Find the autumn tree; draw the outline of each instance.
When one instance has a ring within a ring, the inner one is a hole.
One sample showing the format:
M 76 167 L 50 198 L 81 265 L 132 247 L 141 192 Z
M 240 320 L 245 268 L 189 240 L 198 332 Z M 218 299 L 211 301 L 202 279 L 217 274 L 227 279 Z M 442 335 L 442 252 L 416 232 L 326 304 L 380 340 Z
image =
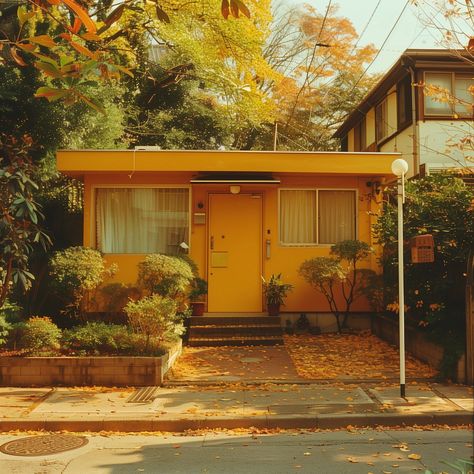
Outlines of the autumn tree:
M 272 31 L 263 55 L 268 62 L 281 76 L 276 80 L 263 78 L 261 86 L 274 100 L 278 111 L 275 119 L 278 123 L 278 149 L 315 150 L 334 149 L 336 144 L 331 137 L 334 130 L 348 111 L 356 105 L 373 83 L 373 77 L 365 76 L 361 79 L 363 70 L 376 52 L 372 45 L 360 46 L 355 28 L 348 19 L 338 16 L 337 7 L 333 6 L 324 11 L 319 11 L 308 5 L 289 7 L 281 6 L 276 9 L 274 20 L 271 27 Z M 275 125 L 269 123 L 265 128 L 254 132 L 252 139 L 256 147 L 272 149 Z

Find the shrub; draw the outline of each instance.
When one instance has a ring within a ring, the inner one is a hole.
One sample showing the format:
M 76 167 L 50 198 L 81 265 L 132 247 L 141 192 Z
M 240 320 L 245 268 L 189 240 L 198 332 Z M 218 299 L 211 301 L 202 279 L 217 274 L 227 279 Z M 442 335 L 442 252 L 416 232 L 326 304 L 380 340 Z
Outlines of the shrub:
M 106 268 L 104 259 L 99 251 L 90 248 L 80 247 L 69 247 L 71 248 L 56 252 L 53 256 L 50 263 L 50 272 L 54 282 L 60 293 L 67 303 L 67 313 L 76 312 L 82 315 L 84 311 L 85 296 L 94 290 L 108 277 L 112 276 L 117 270 L 116 264 Z
M 193 271 L 189 263 L 181 258 L 159 254 L 151 254 L 146 257 L 145 261 L 139 263 L 138 285 L 152 294 L 156 293 L 162 296 L 180 300 L 184 299 L 190 284 L 194 277 Z
M 26 322 L 19 325 L 19 348 L 29 355 L 38 356 L 45 356 L 54 354 L 59 350 L 60 346 L 61 330 L 53 323 L 49 317 L 34 316 L 28 319 Z
M 148 351 L 150 345 L 150 341 L 154 339 L 160 344 L 175 339 L 185 331 L 179 318 L 176 314 L 177 308 L 177 303 L 170 298 L 155 294 L 136 301 L 130 301 L 124 308 L 130 323 L 135 332 L 145 335 L 145 350 Z
M 431 263 L 411 263 L 410 247 L 404 244 L 404 271 L 406 318 L 424 330 L 433 340 L 444 347 L 444 365 L 447 374 L 455 370 L 457 359 L 465 351 L 466 315 L 466 304 L 465 291 L 468 255 L 474 247 L 474 230 L 473 207 L 474 191 L 460 179 L 448 174 L 434 174 L 423 178 L 410 180 L 406 184 L 406 200 L 403 217 L 404 235 L 405 242 L 418 235 L 429 234 L 433 235 L 435 246 L 435 260 Z M 383 248 L 384 299 L 384 307 L 398 313 L 398 270 L 396 185 L 388 190 L 390 198 L 385 203 L 383 214 L 379 217 L 373 229 L 376 240 Z
M 13 329 L 13 323 L 18 321 L 20 317 L 21 307 L 11 302 L 7 299 L 3 305 L 0 309 L 0 346 L 4 345 L 7 342 L 10 331 Z
M 359 273 L 357 266 L 358 261 L 367 257 L 373 252 L 372 248 L 366 243 L 358 240 L 346 240 L 333 245 L 330 252 L 332 256 L 328 257 L 317 257 L 303 262 L 299 269 L 299 274 L 311 285 L 323 294 L 328 302 L 330 308 L 336 319 L 338 332 L 345 328 L 352 303 L 361 293 L 356 289 L 362 280 L 363 273 Z M 336 284 L 340 286 L 342 294 L 342 308 L 335 295 L 335 288 Z
M 8 336 L 11 329 L 12 329 L 12 325 L 8 322 L 7 323 L 6 317 L 2 314 L 0 314 L 0 346 L 4 345 L 7 341 Z
M 101 322 L 90 322 L 82 326 L 77 326 L 71 329 L 64 331 L 63 340 L 63 345 L 64 349 L 78 355 L 135 355 L 144 353 L 144 336 L 133 332 L 130 328 L 124 325 L 108 324 Z M 156 355 L 156 353 L 162 353 L 163 349 L 157 347 L 157 344 L 152 344 L 148 349 L 147 355 Z

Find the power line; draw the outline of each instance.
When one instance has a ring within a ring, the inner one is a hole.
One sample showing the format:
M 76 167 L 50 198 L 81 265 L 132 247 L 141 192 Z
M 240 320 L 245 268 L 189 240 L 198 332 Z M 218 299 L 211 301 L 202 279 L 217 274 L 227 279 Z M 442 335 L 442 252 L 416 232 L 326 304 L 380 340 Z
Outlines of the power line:
M 376 60 L 382 51 L 384 47 L 391 35 L 404 13 L 410 2 L 410 0 L 407 0 L 402 10 L 396 20 L 394 24 L 387 35 L 380 48 L 370 63 L 365 69 L 354 85 L 350 91 L 348 95 L 351 95 L 352 93 L 373 64 Z

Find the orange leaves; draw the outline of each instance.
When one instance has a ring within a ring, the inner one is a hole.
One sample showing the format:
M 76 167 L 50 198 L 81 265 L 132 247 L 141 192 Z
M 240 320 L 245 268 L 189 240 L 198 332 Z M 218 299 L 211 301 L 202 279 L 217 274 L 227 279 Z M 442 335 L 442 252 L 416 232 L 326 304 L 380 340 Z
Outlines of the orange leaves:
M 71 40 L 69 43 L 75 50 L 81 54 L 90 58 L 91 59 L 96 60 L 98 59 L 98 55 L 90 50 L 84 46 L 76 42 Z
M 324 334 L 316 336 L 285 336 L 285 345 L 292 358 L 299 376 L 310 379 L 334 380 L 339 378 L 348 379 L 356 379 L 365 378 L 382 379 L 397 378 L 399 369 L 399 357 L 398 350 L 371 334 L 349 335 Z M 432 378 L 437 372 L 427 365 L 409 356 L 406 361 L 407 376 Z
M 85 10 L 78 4 L 73 0 L 62 0 L 63 3 L 70 8 L 77 17 L 81 20 L 85 27 L 89 32 L 95 33 L 97 30 L 96 26 L 94 22 L 89 16 L 86 10 Z
M 13 59 L 18 65 L 23 66 L 27 66 L 27 64 L 19 54 L 17 48 L 15 47 L 11 47 L 10 49 L 10 53 Z
M 227 20 L 230 14 L 236 18 L 238 18 L 240 12 L 248 18 L 250 18 L 250 12 L 245 3 L 240 0 L 222 0 L 221 5 L 221 15 Z
M 69 91 L 67 90 L 51 88 L 52 87 L 41 87 L 35 92 L 35 97 L 43 97 L 47 99 L 49 101 L 54 101 L 64 97 L 68 95 Z
M 29 37 L 28 40 L 29 42 L 50 48 L 52 48 L 56 46 L 56 44 L 54 40 L 48 35 L 38 35 L 40 36 Z
M 156 7 L 155 7 L 157 18 L 161 21 L 165 23 L 169 23 L 170 21 L 170 19 L 168 15 L 162 8 L 159 4 L 160 3 L 156 2 Z

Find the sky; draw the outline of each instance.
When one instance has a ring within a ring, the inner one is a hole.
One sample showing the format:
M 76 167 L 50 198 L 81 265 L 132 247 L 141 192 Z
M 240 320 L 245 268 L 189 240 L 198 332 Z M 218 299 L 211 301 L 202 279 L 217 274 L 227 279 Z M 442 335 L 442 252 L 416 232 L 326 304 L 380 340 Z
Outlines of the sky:
M 423 49 L 438 48 L 442 47 L 440 41 L 442 36 L 438 29 L 426 25 L 427 16 L 434 16 L 437 23 L 443 21 L 442 15 L 436 7 L 436 0 L 421 0 L 417 8 L 410 1 L 403 12 L 408 0 L 380 0 L 380 3 L 374 15 L 360 41 L 361 45 L 373 43 L 377 49 L 380 49 L 401 12 L 403 13 L 379 55 L 369 70 L 373 73 L 386 71 L 395 62 L 405 49 L 414 48 Z M 331 5 L 337 4 L 339 8 L 339 16 L 344 16 L 351 20 L 359 34 L 363 31 L 379 0 L 334 0 Z M 310 4 L 323 14 L 326 10 L 329 0 L 306 0 L 304 3 Z M 298 4 L 302 2 L 294 0 L 287 3 Z

